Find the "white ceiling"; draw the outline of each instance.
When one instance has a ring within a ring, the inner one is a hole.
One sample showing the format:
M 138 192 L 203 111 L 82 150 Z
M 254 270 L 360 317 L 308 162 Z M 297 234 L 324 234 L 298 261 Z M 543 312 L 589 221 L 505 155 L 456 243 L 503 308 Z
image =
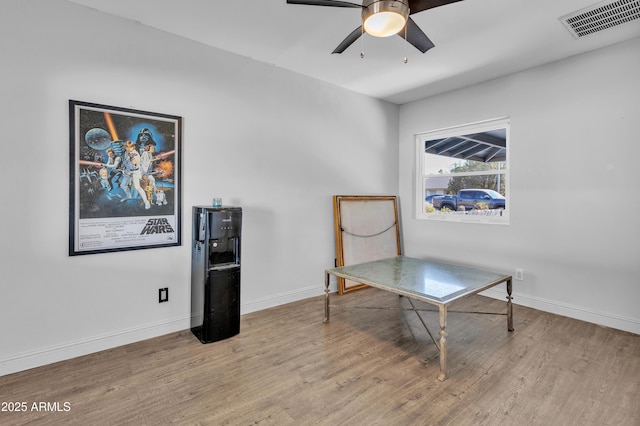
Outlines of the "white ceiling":
M 73 2 L 212 46 L 331 83 L 367 95 L 400 104 L 558 60 L 640 36 L 640 19 L 598 33 L 575 39 L 560 21 L 561 17 L 599 3 L 595 0 L 466 0 L 414 14 L 412 18 L 437 46 L 423 54 L 399 37 L 377 38 L 365 35 L 364 40 L 365 59 L 361 59 L 362 44 L 360 39 L 341 54 L 331 54 L 334 48 L 352 31 L 360 25 L 360 9 L 285 4 L 284 0 L 68 0 Z M 402 62 L 407 55 L 408 63 Z

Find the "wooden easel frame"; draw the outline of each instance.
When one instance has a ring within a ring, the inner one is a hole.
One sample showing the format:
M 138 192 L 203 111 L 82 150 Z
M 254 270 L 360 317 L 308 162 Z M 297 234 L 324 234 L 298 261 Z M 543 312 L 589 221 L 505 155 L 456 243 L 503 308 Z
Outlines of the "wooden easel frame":
M 334 205 L 334 226 L 336 245 L 336 266 L 339 267 L 357 263 L 361 263 L 401 255 L 401 246 L 397 199 L 397 196 L 379 196 L 335 195 L 333 199 Z M 338 278 L 338 293 L 340 294 L 366 287 L 366 285 L 353 283 L 343 278 Z

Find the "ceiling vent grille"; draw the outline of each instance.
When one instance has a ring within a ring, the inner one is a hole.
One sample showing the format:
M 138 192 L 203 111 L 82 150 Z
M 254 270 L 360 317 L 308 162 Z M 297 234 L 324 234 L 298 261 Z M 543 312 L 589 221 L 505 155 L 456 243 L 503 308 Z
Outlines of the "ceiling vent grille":
M 582 10 L 564 16 L 560 18 L 562 22 L 576 39 L 591 34 L 635 20 L 640 19 L 640 0 L 619 0 L 604 4 L 600 3 Z

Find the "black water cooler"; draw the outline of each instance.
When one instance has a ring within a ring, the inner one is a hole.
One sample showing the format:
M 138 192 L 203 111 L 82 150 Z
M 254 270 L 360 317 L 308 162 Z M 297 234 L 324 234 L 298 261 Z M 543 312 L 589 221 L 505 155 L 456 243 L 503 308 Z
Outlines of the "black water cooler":
M 193 206 L 193 217 L 192 261 L 191 280 L 191 330 L 202 343 L 209 343 L 225 339 L 238 334 L 240 330 L 240 264 L 242 211 L 241 207 L 230 207 L 226 206 L 216 207 Z

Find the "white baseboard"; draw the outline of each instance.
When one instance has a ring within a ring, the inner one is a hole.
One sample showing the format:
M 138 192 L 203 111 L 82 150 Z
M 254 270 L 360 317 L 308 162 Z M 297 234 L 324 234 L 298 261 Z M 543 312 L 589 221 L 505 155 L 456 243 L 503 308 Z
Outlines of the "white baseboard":
M 564 316 L 636 334 L 640 334 L 640 320 L 631 318 L 624 317 L 608 313 L 596 312 L 577 306 L 515 292 L 513 294 L 513 304 L 524 306 L 555 314 Z M 506 292 L 502 287 L 498 288 L 493 287 L 479 294 L 492 298 L 506 301 Z
M 89 338 L 50 347 L 40 348 L 32 351 L 16 354 L 0 359 L 0 376 L 6 375 L 73 358 L 156 337 L 190 328 L 190 315 L 183 317 L 111 333 L 95 336 Z M 324 288 L 320 286 L 311 286 L 291 292 L 284 292 L 260 299 L 241 304 L 241 314 L 245 314 L 324 294 Z M 331 287 L 332 292 L 338 291 L 335 283 Z
M 107 334 L 95 336 L 86 339 L 9 356 L 0 360 L 0 376 L 6 375 L 116 347 L 187 329 L 190 327 L 190 315 L 183 317 Z M 589 311 L 580 307 L 518 293 L 513 292 L 513 305 L 520 305 L 560 315 L 633 333 L 640 334 L 640 321 L 635 319 L 597 312 Z M 241 315 L 317 296 L 324 294 L 324 287 L 315 285 L 289 292 L 285 292 L 250 301 L 241 305 Z M 493 288 L 480 293 L 485 296 L 504 301 L 506 295 L 503 289 Z M 332 293 L 337 291 L 337 284 L 332 282 L 329 289 Z
M 54 346 L 42 348 L 31 351 L 13 355 L 6 358 L 0 359 L 0 376 L 6 375 L 57 362 L 140 341 L 189 328 L 189 319 L 186 315 L 184 318 L 179 318 L 120 331 L 96 336 L 76 341 Z
M 299 289 L 293 292 L 288 292 L 276 294 L 242 304 L 240 313 L 245 314 L 301 300 L 308 298 L 319 296 L 324 294 L 324 286 L 319 286 L 315 285 Z M 337 292 L 337 284 L 333 281 L 330 285 L 330 292 Z

